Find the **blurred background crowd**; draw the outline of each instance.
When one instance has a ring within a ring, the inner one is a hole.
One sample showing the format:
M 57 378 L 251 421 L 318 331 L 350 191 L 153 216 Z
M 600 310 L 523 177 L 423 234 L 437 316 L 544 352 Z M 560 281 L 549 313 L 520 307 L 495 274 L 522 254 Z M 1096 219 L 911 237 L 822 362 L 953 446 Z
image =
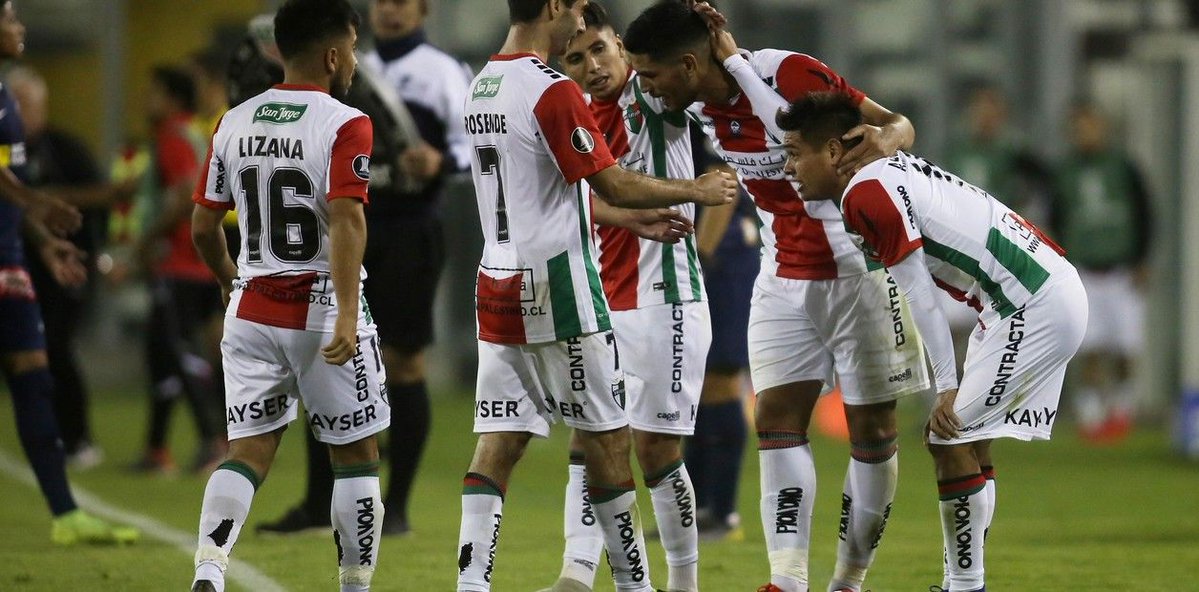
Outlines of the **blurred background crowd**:
M 988 190 L 1057 237 L 1084 275 L 1100 313 L 1076 362 L 1064 407 L 1085 440 L 1112 446 L 1138 425 L 1172 429 L 1178 451 L 1199 457 L 1199 305 L 1199 167 L 1199 2 L 1186 0 L 726 0 L 721 4 L 742 47 L 790 49 L 816 55 L 881 103 L 910 117 L 917 131 L 916 150 Z M 142 458 L 108 459 L 148 471 L 211 467 L 223 454 L 223 409 L 218 361 L 219 297 L 180 224 L 208 136 L 227 105 L 227 67 L 252 18 L 275 8 L 271 0 L 37 0 L 17 3 L 27 31 L 25 58 L 2 75 L 18 99 L 27 131 L 33 183 L 45 187 L 75 186 L 87 223 L 74 240 L 88 253 L 92 279 L 81 289 L 58 288 L 42 274 L 37 286 L 45 315 L 65 446 L 76 467 L 101 463 L 103 442 L 92 442 L 86 418 L 89 392 L 147 400 L 146 451 Z M 437 165 L 428 174 L 446 175 L 430 214 L 440 220 L 445 262 L 435 303 L 435 341 L 424 365 L 432 396 L 470 396 L 474 382 L 473 278 L 481 241 L 469 177 Z M 414 13 L 428 40 L 474 69 L 502 44 L 508 13 L 500 0 L 406 0 L 428 8 Z M 173 409 L 181 405 L 203 442 L 191 457 L 174 459 L 164 447 Z M 607 0 L 618 30 L 652 0 Z M 363 24 L 360 47 L 372 47 L 371 27 Z M 433 146 L 436 162 L 446 161 L 445 146 Z M 376 0 L 356 2 L 365 17 Z M 968 316 L 957 323 L 964 335 L 973 322 Z

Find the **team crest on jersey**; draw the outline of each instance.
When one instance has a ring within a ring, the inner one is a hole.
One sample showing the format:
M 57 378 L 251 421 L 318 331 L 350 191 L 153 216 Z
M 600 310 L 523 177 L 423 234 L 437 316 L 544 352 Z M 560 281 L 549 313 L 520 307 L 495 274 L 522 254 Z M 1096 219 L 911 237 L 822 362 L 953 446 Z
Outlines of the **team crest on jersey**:
M 364 181 L 370 181 L 370 159 L 369 155 L 361 154 L 355 157 L 353 161 L 353 169 L 356 176 Z
M 307 109 L 307 105 L 276 102 L 271 102 L 259 106 L 255 112 L 253 118 L 254 122 L 262 122 L 276 124 L 286 124 L 296 122 L 303 116 Z
M 626 107 L 623 118 L 626 127 L 630 133 L 635 135 L 640 133 L 644 124 L 645 118 L 641 112 L 639 104 L 635 103 Z
M 498 95 L 501 86 L 503 75 L 500 76 L 486 77 L 479 79 L 472 92 L 472 101 L 483 98 L 493 98 Z
M 572 133 L 571 138 L 571 142 L 574 149 L 578 152 L 584 154 L 589 154 L 594 150 L 595 144 L 594 140 L 590 132 L 586 129 L 582 127 L 576 127 Z
M 730 124 L 730 129 L 731 133 L 735 136 L 741 136 L 741 130 L 742 126 L 739 120 L 733 120 Z

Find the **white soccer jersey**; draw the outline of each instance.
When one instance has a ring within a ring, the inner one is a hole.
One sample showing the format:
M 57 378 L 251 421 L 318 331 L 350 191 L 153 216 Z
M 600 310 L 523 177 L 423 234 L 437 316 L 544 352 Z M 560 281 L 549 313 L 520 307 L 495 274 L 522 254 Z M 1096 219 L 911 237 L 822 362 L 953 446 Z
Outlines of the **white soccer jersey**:
M 1030 223 L 984 191 L 940 169 L 921 158 L 901 152 L 890 158 L 877 160 L 860 170 L 851 180 L 841 201 L 847 228 L 860 235 L 863 248 L 885 265 L 892 266 L 917 249 L 923 246 L 926 264 L 938 286 L 982 312 L 987 307 L 1005 318 L 1019 310 L 1057 273 L 1074 274 L 1060 247 Z
M 863 273 L 867 270 L 865 259 L 846 234 L 840 213 L 832 202 L 801 202 L 795 186 L 783 172 L 786 159 L 781 134 L 770 132 L 774 121 L 763 121 L 762 117 L 773 117 L 773 112 L 756 115 L 749 92 L 741 92 L 727 104 L 695 103 L 687 111 L 702 127 L 725 162 L 736 170 L 742 185 L 755 201 L 762 224 L 762 271 L 782 278 L 800 280 L 823 280 Z M 866 97 L 823 63 L 808 55 L 778 50 L 766 49 L 744 54 L 754 74 L 787 102 L 813 91 L 837 91 L 849 94 L 859 103 Z
M 505 344 L 536 343 L 561 340 L 610 329 L 610 318 L 594 255 L 589 190 L 585 178 L 615 164 L 578 87 L 564 75 L 553 70 L 533 54 L 494 55 L 472 82 L 465 110 L 466 127 L 473 149 L 472 172 L 485 242 L 477 280 L 476 306 L 480 340 Z
M 226 112 L 214 133 L 206 164 L 192 201 L 214 209 L 237 209 L 242 242 L 238 263 L 238 279 L 226 314 L 232 316 L 282 328 L 331 331 L 337 315 L 336 299 L 329 269 L 328 200 L 349 197 L 366 202 L 372 137 L 371 120 L 361 112 L 337 101 L 322 89 L 313 86 L 279 85 Z M 370 322 L 365 301 L 360 308 L 361 322 Z M 359 280 L 367 276 L 363 268 Z
M 705 295 L 694 237 L 689 235 L 673 246 L 640 238 L 625 228 L 598 226 L 597 231 L 601 279 L 611 308 L 615 310 L 629 310 L 647 306 L 704 300 Z M 635 74 L 631 72 L 622 93 L 615 101 L 591 100 L 591 109 L 612 153 L 623 168 L 652 176 L 675 179 L 691 179 L 695 177 L 688 122 L 684 113 L 667 113 L 662 101 L 644 93 Z M 690 219 L 695 219 L 695 204 L 685 203 L 674 207 Z

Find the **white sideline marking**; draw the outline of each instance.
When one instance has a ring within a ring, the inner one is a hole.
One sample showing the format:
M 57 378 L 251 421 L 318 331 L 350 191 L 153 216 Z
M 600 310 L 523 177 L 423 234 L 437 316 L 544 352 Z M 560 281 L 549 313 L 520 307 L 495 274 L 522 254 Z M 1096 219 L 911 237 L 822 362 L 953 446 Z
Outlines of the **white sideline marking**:
M 194 534 L 184 532 L 168 526 L 145 515 L 121 509 L 105 502 L 99 497 L 76 485 L 72 485 L 71 489 L 74 496 L 81 506 L 95 515 L 113 521 L 137 527 L 147 536 L 170 544 L 190 558 L 194 555 L 196 542 Z M 255 592 L 286 592 L 286 588 L 248 563 L 234 558 L 230 558 L 230 568 L 226 575 L 227 579 Z M 0 471 L 20 482 L 36 488 L 37 482 L 32 472 L 23 462 L 19 462 L 6 452 L 0 449 Z

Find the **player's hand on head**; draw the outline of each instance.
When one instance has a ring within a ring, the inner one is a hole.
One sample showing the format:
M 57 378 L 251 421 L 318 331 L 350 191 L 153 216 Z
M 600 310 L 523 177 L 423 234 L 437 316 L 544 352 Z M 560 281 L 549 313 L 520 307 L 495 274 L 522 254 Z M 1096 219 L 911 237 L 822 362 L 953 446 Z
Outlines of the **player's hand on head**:
M 692 9 L 703 17 L 710 29 L 722 29 L 727 25 L 727 21 L 726 17 L 710 4 L 705 1 L 696 2 L 690 1 Z
M 943 439 L 951 439 L 956 438 L 960 435 L 961 421 L 954 409 L 958 389 L 950 389 L 939 394 L 931 412 L 928 427 L 932 433 Z
M 82 215 L 77 208 L 54 196 L 38 192 L 32 199 L 26 213 L 31 223 L 42 225 L 53 234 L 59 236 L 66 236 L 78 230 L 82 223 Z
M 671 208 L 660 208 L 644 210 L 631 210 L 629 230 L 641 238 L 669 244 L 676 243 L 694 232 L 693 222 L 679 211 Z
M 70 242 L 59 238 L 49 237 L 40 245 L 40 252 L 43 260 L 57 283 L 66 287 L 79 287 L 86 283 L 87 277 L 87 270 L 84 264 L 87 254 Z
M 351 359 L 357 349 L 357 318 L 349 318 L 339 314 L 335 324 L 331 341 L 320 350 L 327 364 L 337 366 L 342 365 Z
M 868 164 L 878 159 L 893 156 L 899 148 L 899 142 L 887 135 L 882 127 L 866 124 L 862 124 L 850 130 L 841 138 L 843 142 L 861 137 L 861 141 L 851 149 L 843 153 L 837 164 L 839 174 L 845 174 L 852 175 Z
M 702 205 L 713 206 L 731 203 L 737 198 L 738 184 L 735 176 L 725 171 L 715 171 L 703 174 L 695 180 L 702 195 L 694 201 Z

